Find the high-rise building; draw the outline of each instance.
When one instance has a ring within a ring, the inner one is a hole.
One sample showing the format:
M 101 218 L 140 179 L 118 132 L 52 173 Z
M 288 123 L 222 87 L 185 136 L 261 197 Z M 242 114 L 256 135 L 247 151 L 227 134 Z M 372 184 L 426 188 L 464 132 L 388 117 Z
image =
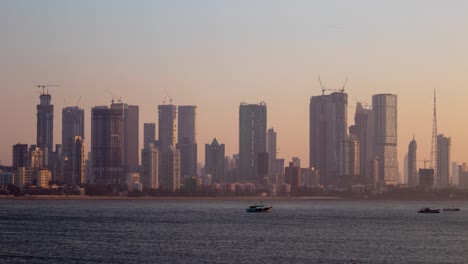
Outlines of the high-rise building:
M 35 145 L 31 145 L 28 152 L 28 159 L 27 166 L 25 166 L 29 169 L 42 169 L 44 168 L 43 161 L 43 152 L 40 148 Z
M 354 134 L 353 134 L 348 136 L 348 138 L 346 142 L 346 166 L 345 175 L 354 177 L 359 176 L 360 172 L 360 144 L 358 139 L 356 135 Z
M 285 181 L 286 183 L 291 185 L 291 191 L 296 193 L 301 185 L 301 168 L 297 166 L 294 162 L 289 162 L 289 166 L 285 168 Z
M 158 150 L 154 144 L 149 142 L 147 147 L 142 150 L 142 171 L 141 178 L 144 190 L 155 189 L 159 189 L 159 154 Z
M 180 152 L 177 150 L 168 150 L 160 153 L 160 159 L 159 166 L 160 170 L 159 176 L 160 174 L 160 189 L 164 191 L 174 192 L 180 189 Z
M 446 137 L 442 134 L 439 134 L 437 138 L 437 170 L 435 182 L 436 187 L 448 187 L 451 183 L 451 177 L 450 173 L 451 165 L 450 155 L 451 145 L 451 137 Z
M 125 159 L 127 168 L 127 172 L 135 172 L 139 171 L 139 111 L 139 107 L 135 105 L 128 105 L 124 104 L 125 114 L 125 155 Z
M 186 105 L 188 106 L 178 106 L 178 126 L 177 130 L 178 134 L 178 139 L 179 141 L 185 138 L 187 138 L 189 142 L 196 143 L 197 143 L 196 138 L 196 111 L 197 107 L 196 106 L 192 106 Z
M 84 139 L 84 110 L 76 106 L 74 107 L 66 107 L 62 109 L 62 151 L 63 155 L 68 156 L 69 154 L 68 149 L 70 140 L 74 140 L 78 136 Z
M 106 106 L 102 106 L 94 107 L 91 112 L 91 153 L 93 170 L 92 175 L 94 179 L 93 182 L 97 184 L 121 184 L 126 182 L 126 177 L 127 173 L 138 169 L 139 164 L 138 157 L 138 106 L 131 106 L 118 102 L 120 103 L 112 103 L 110 108 Z
M 143 149 L 145 149 L 149 147 L 149 143 L 153 143 L 154 145 L 156 138 L 156 124 L 154 123 L 145 123 L 144 126 L 144 142 Z
M 309 145 L 310 149 L 309 160 L 310 166 L 318 170 L 320 174 L 321 184 L 325 185 L 336 184 L 339 176 L 344 175 L 345 171 L 345 146 L 348 132 L 347 117 L 347 108 L 348 98 L 346 93 L 342 92 L 334 92 L 329 95 L 313 96 L 310 101 L 310 118 Z
M 177 133 L 176 135 L 177 130 L 176 123 L 177 111 L 177 107 L 171 104 L 169 105 L 158 105 L 158 119 L 159 123 L 158 132 L 158 137 L 160 145 L 160 151 L 165 151 L 174 149 L 176 145 L 177 141 Z
M 266 103 L 263 102 L 259 104 L 251 104 L 241 103 L 239 110 L 239 164 L 240 168 L 239 173 L 240 180 L 260 183 L 264 180 L 258 176 L 258 154 L 262 152 L 266 152 L 267 117 L 267 108 Z
M 269 173 L 270 175 L 274 175 L 278 173 L 275 169 L 275 161 L 277 157 L 277 132 L 275 132 L 274 128 L 270 128 L 267 132 L 267 149 L 269 160 Z
M 27 167 L 28 161 L 28 145 L 19 143 L 15 145 L 13 145 L 12 152 L 12 165 L 13 163 L 12 169 L 15 170 L 19 168 L 20 167 Z
M 158 131 L 160 148 L 159 155 L 159 173 L 160 187 L 162 190 L 174 192 L 180 188 L 180 152 L 176 149 L 177 137 L 177 128 L 176 124 L 177 108 L 175 105 L 170 104 L 168 105 L 158 105 L 158 114 L 159 126 Z
M 456 162 L 452 162 L 451 165 L 452 181 L 452 185 L 457 186 L 459 185 L 459 171 L 458 167 L 460 165 Z
M 124 105 L 113 105 L 110 108 L 106 106 L 99 106 L 92 108 L 91 116 L 92 120 L 91 127 L 91 154 L 92 178 L 91 182 L 97 184 L 122 184 L 126 182 L 126 172 L 124 155 L 125 137 L 125 112 Z
M 398 181 L 398 176 L 397 143 L 397 96 L 393 94 L 378 94 L 373 96 L 373 104 L 375 136 L 375 154 L 379 159 L 379 184 L 384 185 L 397 185 Z
M 44 152 L 42 164 L 46 167 L 48 166 L 48 159 L 49 153 L 53 151 L 53 125 L 54 111 L 54 107 L 51 103 L 51 95 L 45 92 L 40 95 L 40 104 L 37 105 L 37 146 Z
M 408 186 L 411 187 L 415 187 L 419 185 L 419 178 L 417 166 L 417 143 L 413 136 L 413 140 L 410 143 L 408 149 L 408 166 Z
M 192 177 L 197 175 L 197 154 L 196 131 L 196 106 L 178 106 L 178 141 L 177 148 L 180 152 L 180 158 L 181 176 L 185 178 Z
M 356 106 L 356 111 L 354 119 L 356 124 L 353 127 L 354 130 L 352 134 L 356 135 L 359 142 L 359 147 L 360 175 L 362 180 L 367 184 L 372 184 L 373 181 L 372 176 L 373 167 L 372 169 L 371 162 L 375 160 L 374 147 L 375 146 L 374 139 L 374 127 L 373 112 L 368 105 L 366 109 L 362 103 L 358 102 Z
M 459 188 L 461 188 L 467 190 L 468 188 L 468 168 L 467 163 L 463 163 L 462 165 L 458 165 L 458 166 Z
M 205 174 L 209 174 L 212 176 L 212 180 L 217 183 L 226 183 L 225 170 L 225 144 L 219 144 L 216 138 L 214 138 L 211 144 L 205 144 Z
M 86 150 L 83 138 L 79 136 L 75 136 L 75 138 L 69 139 L 68 144 L 68 156 L 65 164 L 64 183 L 68 185 L 76 186 L 80 186 L 81 184 L 85 183 L 85 171 L 86 173 L 85 160 L 86 162 L 85 156 Z

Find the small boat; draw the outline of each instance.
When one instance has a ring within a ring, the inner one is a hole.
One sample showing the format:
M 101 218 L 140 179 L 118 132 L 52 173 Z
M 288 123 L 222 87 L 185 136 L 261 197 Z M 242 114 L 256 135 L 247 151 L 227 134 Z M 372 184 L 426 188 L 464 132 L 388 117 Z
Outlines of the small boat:
M 426 208 L 422 208 L 417 212 L 420 213 L 440 213 L 440 209 L 434 209 Z
M 246 212 L 269 212 L 272 208 L 271 206 L 269 207 L 264 206 L 266 205 L 260 204 L 256 204 L 249 206 L 246 210 Z
M 461 209 L 460 208 L 448 207 L 449 208 L 444 208 L 443 211 L 450 211 L 448 212 L 452 211 L 452 212 L 456 211 L 460 211 Z

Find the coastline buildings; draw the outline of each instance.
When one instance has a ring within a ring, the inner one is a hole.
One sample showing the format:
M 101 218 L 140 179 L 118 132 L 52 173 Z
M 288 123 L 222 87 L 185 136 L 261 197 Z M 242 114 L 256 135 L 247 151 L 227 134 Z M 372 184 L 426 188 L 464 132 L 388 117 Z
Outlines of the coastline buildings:
M 410 143 L 408 149 L 407 159 L 408 175 L 408 186 L 411 187 L 415 187 L 419 185 L 419 177 L 417 167 L 417 143 L 413 135 L 413 139 Z
M 375 160 L 374 147 L 375 138 L 374 133 L 375 133 L 374 126 L 373 111 L 367 104 L 366 109 L 362 103 L 358 102 L 356 105 L 356 111 L 354 119 L 355 123 L 352 134 L 355 134 L 359 143 L 359 160 L 360 176 L 364 183 L 368 184 L 372 184 L 373 180 L 372 178 L 373 172 L 373 168 L 370 164 Z
M 156 142 L 156 124 L 154 123 L 144 123 L 144 136 L 143 143 L 144 141 L 143 148 L 143 149 L 147 148 L 149 145 L 149 143 L 151 143 L 155 144 Z
M 62 151 L 65 156 L 69 156 L 68 148 L 70 140 L 74 140 L 78 136 L 84 139 L 84 119 L 85 121 L 84 114 L 85 116 L 84 110 L 79 108 L 80 107 L 66 107 L 62 109 Z
M 92 174 L 92 178 L 91 182 L 97 184 L 122 184 L 126 182 L 126 174 L 138 168 L 138 106 L 131 106 L 118 102 L 120 103 L 112 103 L 110 107 L 104 106 L 99 106 L 92 108 L 91 140 Z
M 45 167 L 48 167 L 48 161 L 49 153 L 53 151 L 53 127 L 54 111 L 54 107 L 51 103 L 51 95 L 43 91 L 43 92 L 40 96 L 40 104 L 37 105 L 37 147 L 43 151 L 43 160 L 42 162 Z
M 225 144 L 219 144 L 216 138 L 214 138 L 211 144 L 205 144 L 205 174 L 209 174 L 212 176 L 212 180 L 217 183 L 226 183 L 225 166 Z M 229 170 L 229 165 L 228 168 Z
M 266 152 L 267 117 L 267 107 L 265 101 L 258 104 L 251 104 L 241 103 L 239 109 L 239 176 L 240 180 L 251 182 L 262 183 L 263 181 L 263 177 L 258 175 L 258 165 L 259 153 Z
M 196 130 L 196 106 L 178 106 L 178 139 L 177 148 L 180 153 L 180 170 L 181 176 L 185 178 L 192 177 L 197 175 L 197 153 Z
M 154 143 L 148 142 L 148 144 L 142 151 L 141 160 L 142 158 L 141 179 L 143 185 L 143 189 L 147 190 L 152 189 L 159 189 L 159 152 L 157 148 Z
M 446 137 L 442 134 L 439 134 L 437 138 L 437 170 L 435 182 L 435 187 L 448 187 L 451 183 L 451 177 L 450 173 L 451 165 L 450 155 L 451 145 L 451 137 Z
M 345 175 L 345 144 L 347 137 L 347 108 L 348 98 L 346 93 L 342 92 L 335 92 L 328 95 L 312 96 L 310 100 L 309 145 L 309 165 L 319 171 L 320 177 L 320 183 L 324 185 L 332 185 L 337 184 L 339 176 Z
M 17 144 L 12 146 L 12 170 L 16 170 L 20 167 L 27 167 L 28 161 L 28 145 L 19 143 Z
M 86 150 L 84 140 L 81 136 L 76 136 L 72 139 L 69 139 L 67 146 L 68 154 L 65 165 L 64 182 L 65 184 L 73 186 L 79 186 L 83 183 L 85 183 L 86 161 L 85 156 Z
M 269 167 L 268 171 L 270 176 L 278 174 L 275 167 L 275 164 L 277 156 L 277 132 L 275 132 L 274 128 L 270 128 L 267 132 L 267 142 L 268 162 L 268 167 Z
M 173 192 L 180 189 L 180 152 L 176 148 L 177 139 L 176 136 L 177 128 L 176 124 L 177 110 L 177 106 L 170 104 L 158 105 L 158 115 L 159 125 L 158 129 L 160 149 L 159 150 L 159 172 L 160 188 L 165 191 Z
M 397 96 L 392 94 L 378 94 L 373 96 L 373 107 L 375 131 L 375 154 L 379 159 L 379 185 L 397 185 L 398 181 L 398 171 L 397 148 Z

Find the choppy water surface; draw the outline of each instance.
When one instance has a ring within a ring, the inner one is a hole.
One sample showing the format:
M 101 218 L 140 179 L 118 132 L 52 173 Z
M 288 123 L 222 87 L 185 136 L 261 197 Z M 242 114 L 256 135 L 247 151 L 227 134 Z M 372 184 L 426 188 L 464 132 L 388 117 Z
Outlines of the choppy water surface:
M 267 204 L 273 206 L 272 213 L 246 213 L 247 201 L 211 201 L 109 200 L 86 201 L 52 200 L 0 200 L 0 263 L 7 263 L 468 263 L 468 202 L 379 202 L 315 201 L 272 201 Z M 437 208 L 456 206 L 462 208 L 462 212 L 443 212 L 439 214 L 418 214 L 417 210 L 423 206 L 431 206 Z

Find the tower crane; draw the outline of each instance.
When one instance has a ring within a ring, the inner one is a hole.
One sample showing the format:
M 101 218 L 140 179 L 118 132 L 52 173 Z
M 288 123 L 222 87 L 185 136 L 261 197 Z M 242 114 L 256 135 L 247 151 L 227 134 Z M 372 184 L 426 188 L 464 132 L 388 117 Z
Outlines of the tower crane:
M 37 85 L 38 88 L 43 90 L 42 93 L 42 94 L 46 94 L 45 91 L 46 88 L 49 87 L 58 87 L 61 85 Z M 47 89 L 47 93 L 48 95 L 48 91 Z
M 322 91 L 322 95 L 326 94 L 325 93 L 325 91 L 332 91 L 339 92 L 343 93 L 345 90 L 346 85 L 348 80 L 348 79 L 347 77 L 341 89 L 335 89 L 327 88 L 322 84 L 320 76 L 318 74 L 318 80 Z
M 430 160 L 428 160 L 425 158 L 422 160 L 418 160 L 415 162 L 423 162 L 424 164 L 424 169 L 426 169 L 426 164 L 430 162 Z
M 111 103 L 114 103 L 116 97 L 117 98 L 117 96 L 107 89 L 106 88 L 106 92 L 108 92 L 111 96 L 112 98 Z M 117 101 L 119 102 L 117 103 L 122 103 L 121 97 L 120 96 L 118 100 Z

